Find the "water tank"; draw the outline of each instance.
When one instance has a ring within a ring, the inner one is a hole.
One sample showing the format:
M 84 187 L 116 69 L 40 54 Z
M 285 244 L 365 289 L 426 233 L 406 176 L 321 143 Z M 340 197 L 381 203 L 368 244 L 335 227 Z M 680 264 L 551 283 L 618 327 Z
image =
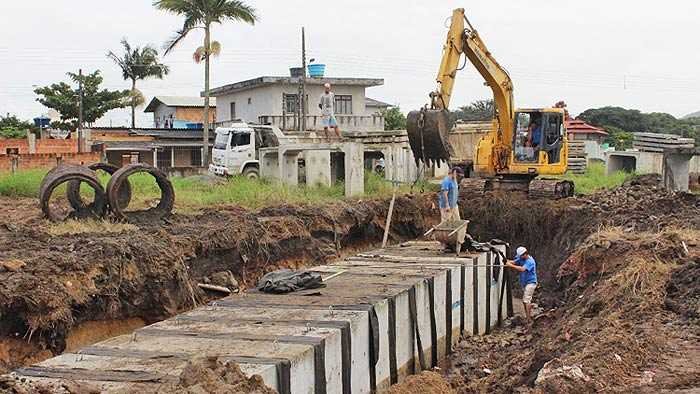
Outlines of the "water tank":
M 33 120 L 36 127 L 43 128 L 48 128 L 50 124 L 51 120 L 49 117 L 45 116 L 42 115 L 42 116 L 34 118 Z
M 319 64 L 315 63 L 317 64 L 312 64 L 308 65 L 308 70 L 310 77 L 315 78 L 321 78 L 324 76 L 326 64 Z

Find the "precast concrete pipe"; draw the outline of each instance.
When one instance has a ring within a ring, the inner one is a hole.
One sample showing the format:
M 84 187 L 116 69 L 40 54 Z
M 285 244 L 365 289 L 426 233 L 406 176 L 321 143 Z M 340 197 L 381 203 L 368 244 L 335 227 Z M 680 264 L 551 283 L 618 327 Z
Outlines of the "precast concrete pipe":
M 45 217 L 52 221 L 61 221 L 70 218 L 83 218 L 88 217 L 101 218 L 105 215 L 107 206 L 107 198 L 104 189 L 100 183 L 95 172 L 88 167 L 77 165 L 62 164 L 49 171 L 42 181 L 39 191 L 39 198 L 42 211 Z M 62 215 L 51 205 L 51 197 L 55 189 L 62 184 L 67 182 L 69 183 L 74 182 L 78 184 L 78 189 L 81 182 L 88 184 L 94 191 L 93 201 L 88 204 L 82 203 L 80 207 L 72 206 L 73 211 L 66 215 Z
M 86 208 L 85 202 L 81 200 L 80 191 L 80 181 L 69 181 L 67 188 L 67 197 L 73 209 L 78 210 Z M 119 206 L 123 208 L 127 207 L 131 199 L 131 186 L 128 181 L 123 183 L 119 190 Z M 87 167 L 95 172 L 99 171 L 103 171 L 111 176 L 120 168 L 116 166 L 108 163 L 97 162 L 99 163 L 93 163 Z
M 107 195 L 110 209 L 117 219 L 125 220 L 141 218 L 150 219 L 158 219 L 169 215 L 172 211 L 174 203 L 174 190 L 172 184 L 165 173 L 158 169 L 148 164 L 139 163 L 125 166 L 113 173 L 107 185 Z M 128 183 L 128 178 L 137 173 L 147 173 L 154 177 L 157 184 L 161 191 L 161 195 L 160 200 L 156 206 L 143 210 L 126 212 L 127 206 L 122 206 L 120 202 L 120 192 L 124 184 Z

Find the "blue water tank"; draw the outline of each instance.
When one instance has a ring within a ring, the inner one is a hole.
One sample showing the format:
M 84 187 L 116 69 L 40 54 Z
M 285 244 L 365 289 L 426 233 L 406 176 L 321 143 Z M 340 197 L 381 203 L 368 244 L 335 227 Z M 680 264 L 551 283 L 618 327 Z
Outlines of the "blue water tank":
M 44 116 L 40 116 L 33 119 L 35 126 L 41 128 L 48 128 L 50 125 L 51 119 L 48 117 Z
M 310 77 L 317 78 L 321 78 L 324 76 L 326 64 L 311 64 L 309 66 L 308 64 L 308 69 Z

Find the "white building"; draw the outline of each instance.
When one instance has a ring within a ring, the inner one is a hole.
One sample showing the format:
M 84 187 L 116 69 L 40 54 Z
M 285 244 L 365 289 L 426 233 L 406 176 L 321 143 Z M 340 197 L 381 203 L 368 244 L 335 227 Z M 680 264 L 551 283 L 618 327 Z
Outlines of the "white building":
M 297 130 L 299 123 L 298 104 L 300 77 L 287 77 L 264 76 L 258 78 L 234 83 L 212 89 L 211 96 L 216 97 L 217 107 L 216 118 L 219 123 L 237 119 L 249 122 L 275 125 L 284 130 Z M 386 104 L 372 100 L 368 109 L 367 103 L 366 88 L 383 85 L 383 79 L 358 78 L 306 78 L 306 130 L 322 130 L 321 112 L 317 105 L 325 83 L 330 83 L 335 96 L 335 113 L 340 129 L 344 131 L 384 131 L 384 119 L 376 109 Z

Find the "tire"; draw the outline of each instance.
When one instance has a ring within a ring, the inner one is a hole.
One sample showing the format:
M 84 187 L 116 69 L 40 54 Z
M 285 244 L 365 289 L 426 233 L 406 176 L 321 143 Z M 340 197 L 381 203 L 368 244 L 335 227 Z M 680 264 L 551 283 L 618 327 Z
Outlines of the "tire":
M 242 176 L 248 179 L 259 179 L 260 177 L 259 170 L 257 167 L 249 166 L 244 169 L 242 173 Z
M 70 217 L 81 218 L 87 217 L 100 218 L 105 216 L 107 204 L 107 197 L 104 189 L 100 183 L 95 172 L 87 167 L 76 165 L 62 164 L 48 172 L 42 181 L 39 191 L 40 206 L 45 217 L 51 221 L 56 222 L 62 221 Z M 94 199 L 90 204 L 84 204 L 80 207 L 71 207 L 75 210 L 66 217 L 62 217 L 52 210 L 50 204 L 50 198 L 54 190 L 61 184 L 75 182 L 79 184 L 82 182 L 86 183 L 93 189 L 95 194 Z
M 77 211 L 86 209 L 86 205 L 82 200 L 80 194 L 80 181 L 72 181 L 68 183 L 67 190 L 67 196 L 71 206 Z M 131 187 L 129 181 L 123 183 L 119 192 L 119 205 L 123 208 L 127 207 L 131 198 Z M 97 162 L 99 163 L 94 163 L 88 166 L 89 169 L 96 172 L 100 170 L 112 175 L 119 170 L 119 167 L 107 163 Z
M 117 219 L 124 220 L 143 218 L 147 220 L 151 220 L 163 218 L 170 215 L 174 206 L 175 195 L 172 183 L 162 171 L 147 164 L 139 163 L 125 166 L 121 168 L 112 175 L 107 185 L 107 197 L 112 212 Z M 126 212 L 124 207 L 119 204 L 120 198 L 120 191 L 123 190 L 123 185 L 128 182 L 128 177 L 137 173 L 147 173 L 154 177 L 157 184 L 161 191 L 161 197 L 158 206 L 139 211 Z

